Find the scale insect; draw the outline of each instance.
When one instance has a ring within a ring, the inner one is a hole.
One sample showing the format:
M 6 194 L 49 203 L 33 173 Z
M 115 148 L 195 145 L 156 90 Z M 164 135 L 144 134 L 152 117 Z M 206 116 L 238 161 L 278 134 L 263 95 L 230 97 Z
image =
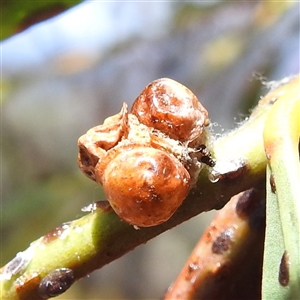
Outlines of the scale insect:
M 208 113 L 191 91 L 180 83 L 168 78 L 163 78 L 154 81 L 148 85 L 134 101 L 131 111 L 129 113 L 125 102 L 120 113 L 106 119 L 103 124 L 92 128 L 78 140 L 79 151 L 78 160 L 79 167 L 91 179 L 102 185 L 108 201 L 120 218 L 136 227 L 146 227 L 158 225 L 168 220 L 175 212 L 187 196 L 189 191 L 197 181 L 197 177 L 204 163 L 212 168 L 215 164 L 206 145 L 208 132 L 206 128 L 209 124 Z

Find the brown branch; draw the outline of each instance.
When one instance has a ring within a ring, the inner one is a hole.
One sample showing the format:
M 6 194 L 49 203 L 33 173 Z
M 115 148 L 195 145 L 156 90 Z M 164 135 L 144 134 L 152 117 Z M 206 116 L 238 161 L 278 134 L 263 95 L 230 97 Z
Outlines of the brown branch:
M 201 238 L 178 277 L 167 293 L 165 299 L 175 300 L 178 299 L 231 299 L 261 299 L 261 291 L 262 265 L 265 225 L 265 191 L 261 190 L 251 189 L 234 196 L 216 216 Z

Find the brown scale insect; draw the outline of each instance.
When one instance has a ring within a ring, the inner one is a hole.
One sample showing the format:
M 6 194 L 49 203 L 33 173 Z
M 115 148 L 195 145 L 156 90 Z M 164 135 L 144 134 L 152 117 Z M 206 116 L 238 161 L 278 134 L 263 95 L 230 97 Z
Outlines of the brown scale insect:
M 130 114 L 125 103 L 120 113 L 105 120 L 103 124 L 92 128 L 78 140 L 79 151 L 78 162 L 81 169 L 89 178 L 102 185 L 108 200 L 116 213 L 125 221 L 136 226 L 145 227 L 158 225 L 168 220 L 174 213 L 186 197 L 190 189 L 195 184 L 203 163 L 213 167 L 214 162 L 205 144 L 207 140 L 207 132 L 204 128 L 209 125 L 208 113 L 191 91 L 176 81 L 167 78 L 163 78 L 154 81 L 146 87 L 134 102 Z
M 289 282 L 289 262 L 288 255 L 287 251 L 283 251 L 285 252 L 283 253 L 279 268 L 279 274 L 278 279 L 279 283 L 283 286 L 287 286 Z
M 75 280 L 74 271 L 68 268 L 60 268 L 54 270 L 44 277 L 41 281 L 38 288 L 39 294 L 42 298 L 47 299 L 53 297 L 55 297 L 65 292 L 74 282 Z

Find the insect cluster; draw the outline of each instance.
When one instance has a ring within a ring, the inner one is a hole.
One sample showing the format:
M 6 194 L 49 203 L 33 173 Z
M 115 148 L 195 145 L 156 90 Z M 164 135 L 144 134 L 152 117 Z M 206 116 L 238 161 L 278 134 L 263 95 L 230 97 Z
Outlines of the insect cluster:
M 79 138 L 78 143 L 79 149 L 78 162 L 81 169 L 89 178 L 102 185 L 109 202 L 116 213 L 125 221 L 135 226 L 146 227 L 161 224 L 171 217 L 186 197 L 190 188 L 195 184 L 203 162 L 212 166 L 213 162 L 207 149 L 204 145 L 207 141 L 207 132 L 204 128 L 209 125 L 208 113 L 191 91 L 176 81 L 167 78 L 163 78 L 154 81 L 148 85 L 136 99 L 130 113 L 126 104 L 124 103 L 119 113 L 106 119 L 103 124 L 95 127 Z

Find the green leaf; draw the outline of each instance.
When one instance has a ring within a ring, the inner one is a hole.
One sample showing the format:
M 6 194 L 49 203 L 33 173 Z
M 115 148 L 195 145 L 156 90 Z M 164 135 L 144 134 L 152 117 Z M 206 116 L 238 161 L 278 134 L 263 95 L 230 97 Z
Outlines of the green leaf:
M 264 143 L 267 157 L 269 161 L 267 168 L 267 220 L 263 271 L 262 294 L 262 299 L 298 299 L 300 294 L 300 195 L 299 191 L 300 175 L 299 150 L 298 151 L 300 127 L 300 100 L 299 77 L 288 90 L 282 89 L 281 95 L 278 99 L 274 98 L 275 103 L 268 116 L 264 132 Z

